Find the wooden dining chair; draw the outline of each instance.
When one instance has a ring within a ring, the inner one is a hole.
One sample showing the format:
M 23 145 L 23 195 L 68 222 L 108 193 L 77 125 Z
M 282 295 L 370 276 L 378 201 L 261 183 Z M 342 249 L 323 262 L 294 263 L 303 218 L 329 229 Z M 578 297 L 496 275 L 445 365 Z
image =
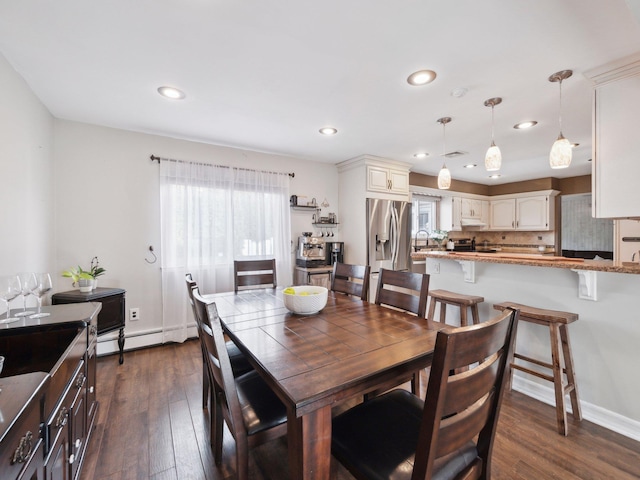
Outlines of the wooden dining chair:
M 275 259 L 269 259 L 265 260 L 238 260 L 234 261 L 234 289 L 237 293 L 241 287 L 252 288 L 260 288 L 271 287 L 275 288 L 277 286 L 276 269 L 276 263 Z
M 391 479 L 439 479 L 443 480 L 488 479 L 491 473 L 491 455 L 501 403 L 509 368 L 508 360 L 513 350 L 518 314 L 518 310 L 509 310 L 484 323 L 438 331 L 425 402 L 405 390 L 394 390 L 372 400 L 362 403 L 333 419 L 332 436 L 332 454 L 358 479 L 376 480 Z M 465 366 L 470 367 L 464 373 L 449 373 Z
M 415 314 L 419 317 L 425 318 L 426 313 L 429 282 L 429 275 L 409 272 L 380 269 L 376 293 L 375 304 L 388 306 Z M 394 382 L 386 384 L 365 395 L 365 401 L 380 393 L 407 381 L 411 381 L 411 392 L 417 395 L 420 391 L 420 371 L 416 371 L 408 378 L 401 378 Z
M 338 292 L 350 295 L 358 296 L 364 301 L 368 301 L 370 269 L 371 270 L 370 266 L 355 265 L 335 262 L 333 268 L 331 280 L 331 291 Z
M 215 393 L 215 406 L 210 413 L 210 442 L 214 452 L 214 458 L 217 465 L 221 465 L 224 427 L 224 422 L 235 439 L 236 461 L 236 475 L 239 480 L 248 480 L 248 459 L 249 449 L 286 434 L 287 430 L 287 409 L 270 387 L 255 370 L 236 378 L 233 374 L 225 343 L 220 319 L 214 302 L 206 303 L 202 297 L 196 294 L 194 299 L 206 310 L 210 326 L 203 325 L 202 330 L 211 380 Z
M 409 312 L 413 313 L 422 318 L 426 318 L 426 314 L 429 280 L 429 275 L 409 272 L 380 269 L 375 302 L 376 304 L 391 306 Z
M 203 359 L 203 378 L 202 407 L 207 408 L 208 402 L 212 392 L 211 391 L 212 386 L 209 383 L 209 377 L 206 360 L 205 347 L 202 341 L 202 335 L 201 331 L 203 323 L 208 324 L 208 318 L 206 318 L 204 323 L 202 319 L 204 312 L 200 313 L 194 299 L 194 292 L 199 292 L 197 284 L 190 273 L 186 273 L 185 278 L 189 301 L 191 305 L 201 346 Z M 226 343 L 227 350 L 229 355 L 234 375 L 238 376 L 254 369 L 246 357 L 230 339 Z

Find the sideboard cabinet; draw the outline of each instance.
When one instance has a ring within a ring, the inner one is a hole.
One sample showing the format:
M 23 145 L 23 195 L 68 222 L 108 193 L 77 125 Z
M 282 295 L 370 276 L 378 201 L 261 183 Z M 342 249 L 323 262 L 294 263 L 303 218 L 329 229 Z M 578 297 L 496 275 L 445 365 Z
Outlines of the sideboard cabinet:
M 118 340 L 119 354 L 119 363 L 122 364 L 124 359 L 123 355 L 125 339 L 124 333 L 125 323 L 125 290 L 117 288 L 96 288 L 90 292 L 86 293 L 75 290 L 57 293 L 52 296 L 52 304 L 63 304 L 93 302 L 99 302 L 103 305 L 98 317 L 97 334 L 100 335 L 117 330 L 119 330 Z

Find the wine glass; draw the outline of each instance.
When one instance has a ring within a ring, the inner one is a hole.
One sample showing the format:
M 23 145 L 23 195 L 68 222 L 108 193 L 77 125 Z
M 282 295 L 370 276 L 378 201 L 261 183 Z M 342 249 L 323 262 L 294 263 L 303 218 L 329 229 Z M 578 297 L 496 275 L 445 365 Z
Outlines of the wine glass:
M 35 273 L 30 273 L 24 272 L 18 274 L 21 284 L 21 293 L 23 297 L 23 311 L 15 314 L 16 317 L 28 316 L 34 314 L 35 312 L 31 310 L 27 311 L 27 297 L 32 294 L 32 291 L 35 286 L 36 282 Z
M 32 294 L 36 296 L 37 300 L 37 313 L 28 318 L 40 318 L 45 317 L 50 315 L 50 313 L 41 312 L 42 298 L 46 293 L 52 289 L 52 283 L 50 275 L 47 273 L 35 273 L 36 281 L 35 286 L 32 291 Z
M 17 297 L 21 292 L 21 286 L 19 277 L 15 275 L 6 276 L 0 277 L 0 299 L 4 300 L 7 306 L 6 317 L 5 319 L 0 320 L 0 323 L 10 323 L 19 320 L 18 318 L 10 316 L 10 301 Z
M 5 358 L 4 356 L 0 356 L 0 374 L 2 371 Z M 2 391 L 1 387 L 0 389 L 0 393 Z

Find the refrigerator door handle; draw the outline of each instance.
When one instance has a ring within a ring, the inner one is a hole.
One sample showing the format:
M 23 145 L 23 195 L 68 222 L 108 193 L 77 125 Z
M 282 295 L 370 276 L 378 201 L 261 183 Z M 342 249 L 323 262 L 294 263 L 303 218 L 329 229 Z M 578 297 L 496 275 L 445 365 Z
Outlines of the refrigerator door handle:
M 399 220 L 397 211 L 395 207 L 392 207 L 391 210 L 391 243 L 391 258 L 392 268 L 394 271 L 397 267 L 398 246 L 399 234 L 398 229 L 399 225 L 398 224 Z

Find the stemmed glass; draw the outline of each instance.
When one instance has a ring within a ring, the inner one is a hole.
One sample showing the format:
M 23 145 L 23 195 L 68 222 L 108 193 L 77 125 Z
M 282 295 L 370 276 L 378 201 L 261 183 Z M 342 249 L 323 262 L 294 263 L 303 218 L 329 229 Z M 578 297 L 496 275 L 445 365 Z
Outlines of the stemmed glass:
M 28 316 L 34 314 L 35 312 L 31 310 L 27 311 L 27 297 L 32 294 L 32 290 L 35 286 L 36 282 L 35 274 L 23 272 L 18 274 L 21 284 L 21 293 L 23 297 L 23 311 L 15 314 L 16 317 Z
M 7 306 L 6 317 L 5 319 L 0 320 L 0 323 L 10 323 L 19 320 L 19 318 L 13 317 L 10 316 L 10 301 L 17 297 L 21 292 L 21 286 L 19 277 L 16 275 L 6 276 L 0 277 L 0 299 L 4 300 Z
M 0 374 L 2 371 L 5 358 L 4 356 L 0 356 Z M 1 387 L 0 389 L 0 393 L 2 391 Z
M 32 294 L 37 297 L 37 313 L 29 317 L 32 318 L 40 318 L 45 317 L 50 315 L 50 313 L 41 312 L 42 298 L 46 293 L 52 289 L 52 283 L 50 275 L 47 273 L 37 273 L 35 275 L 36 279 L 35 286 L 32 290 Z

